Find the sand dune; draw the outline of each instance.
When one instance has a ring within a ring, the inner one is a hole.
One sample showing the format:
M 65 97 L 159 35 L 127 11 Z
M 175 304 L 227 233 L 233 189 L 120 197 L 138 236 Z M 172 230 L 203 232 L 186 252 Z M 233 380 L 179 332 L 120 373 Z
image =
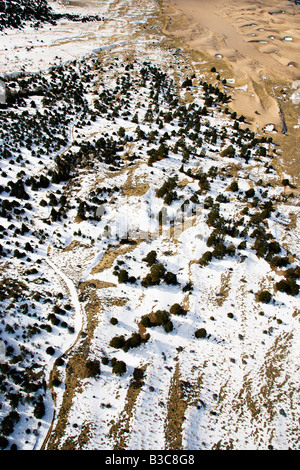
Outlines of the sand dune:
M 295 106 L 289 98 L 293 87 L 300 77 L 300 6 L 291 1 L 279 0 L 169 0 L 164 3 L 164 13 L 166 17 L 165 34 L 180 37 L 190 49 L 206 55 L 220 70 L 230 70 L 234 85 L 230 91 L 232 98 L 231 108 L 238 113 L 246 116 L 248 121 L 253 129 L 263 129 L 271 123 L 279 135 L 288 126 L 284 141 L 281 134 L 278 140 L 284 147 L 285 160 L 291 165 L 290 172 L 298 179 L 299 169 L 299 130 L 297 126 L 299 114 L 299 106 Z
M 283 75 L 292 80 L 299 78 L 300 68 L 300 35 L 299 6 L 287 1 L 263 1 L 245 0 L 241 1 L 233 0 L 226 1 L 218 0 L 171 0 L 171 5 L 188 16 L 190 23 L 190 27 L 184 29 L 185 38 L 189 40 L 192 47 L 196 47 L 199 43 L 209 54 L 220 54 L 238 64 L 240 58 L 246 58 L 251 60 L 252 70 L 260 77 L 260 67 L 266 68 L 273 72 Z M 296 66 L 292 69 L 284 67 L 286 62 L 295 62 Z M 270 46 L 269 56 L 264 55 L 266 44 Z M 205 36 L 211 37 L 211 33 L 216 41 L 205 41 Z

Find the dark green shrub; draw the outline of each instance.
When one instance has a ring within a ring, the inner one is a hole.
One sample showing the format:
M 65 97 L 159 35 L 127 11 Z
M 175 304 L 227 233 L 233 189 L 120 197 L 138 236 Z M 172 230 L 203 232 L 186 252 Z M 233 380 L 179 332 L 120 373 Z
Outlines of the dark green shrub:
M 232 244 L 230 245 L 226 248 L 226 254 L 229 256 L 234 256 L 235 254 L 235 246 Z
M 285 186 L 289 186 L 290 184 L 290 183 L 289 179 L 286 178 L 282 180 L 282 185 Z
M 172 202 L 178 198 L 176 197 L 178 197 L 176 192 L 174 191 L 170 191 L 169 193 L 168 191 L 164 198 L 164 203 L 167 205 L 171 205 Z
M 295 279 L 299 279 L 300 277 L 300 267 L 295 267 L 297 268 L 290 268 L 286 270 L 285 275 L 286 278 Z
M 131 337 L 126 340 L 124 345 L 123 348 L 123 349 L 126 353 L 129 349 L 138 347 L 139 346 L 142 344 L 143 340 L 139 333 L 135 332 L 131 335 Z
M 255 196 L 255 192 L 254 188 L 250 188 L 250 189 L 245 191 L 245 197 L 248 198 L 253 198 Z
M 234 192 L 237 192 L 239 189 L 238 183 L 235 181 L 233 181 L 230 186 L 229 189 Z
M 226 254 L 226 247 L 224 243 L 220 242 L 218 243 L 217 243 L 212 253 L 213 256 L 218 259 L 222 259 Z
M 141 324 L 146 328 L 151 327 L 151 321 L 148 315 L 144 315 L 141 319 Z
M 41 419 L 45 414 L 45 408 L 44 403 L 42 397 L 40 397 L 39 401 L 35 404 L 34 411 L 34 415 L 37 419 Z
M 285 279 L 287 280 L 282 280 L 276 283 L 276 289 L 281 292 L 286 293 L 289 295 L 295 296 L 298 295 L 299 291 L 299 287 L 295 279 Z
M 142 380 L 144 376 L 144 372 L 143 370 L 139 368 L 135 368 L 133 373 L 133 377 L 135 381 L 140 381 Z
M 228 147 L 221 152 L 221 156 L 223 157 L 227 157 L 232 158 L 235 156 L 235 147 L 234 149 L 233 145 L 229 145 Z
M 277 267 L 284 267 L 288 265 L 289 263 L 289 258 L 287 257 L 275 256 L 271 258 L 270 263 L 272 266 Z
M 183 287 L 182 291 L 185 292 L 189 292 L 193 291 L 193 284 L 190 282 L 189 282 Z
M 151 277 L 154 284 L 159 284 L 161 280 L 164 277 L 166 270 L 162 263 L 161 265 L 160 263 L 152 266 L 150 270 Z
M 219 229 L 216 229 L 212 231 L 212 232 L 209 236 L 206 243 L 208 247 L 216 246 L 219 242 L 223 242 L 224 238 L 224 236 L 220 231 Z
M 100 375 L 100 361 L 98 360 L 88 360 L 86 363 L 86 368 L 88 372 L 88 377 L 95 377 L 99 375 Z
M 170 313 L 165 310 L 159 310 L 155 312 L 155 324 L 158 325 L 165 325 L 170 319 Z
M 164 324 L 164 328 L 167 333 L 171 332 L 172 330 L 173 332 L 173 327 L 174 329 L 172 321 L 169 320 L 169 321 Z
M 14 422 L 12 418 L 8 415 L 4 417 L 1 423 L 1 426 L 0 430 L 1 432 L 4 436 L 8 436 L 13 433 L 14 429 Z
M 204 267 L 205 266 L 206 266 L 211 262 L 212 258 L 212 252 L 208 251 L 204 253 L 202 257 L 199 261 L 199 264 Z
M 46 353 L 50 355 L 54 355 L 55 351 L 56 350 L 52 347 L 50 346 L 46 349 Z
M 48 315 L 48 320 L 52 322 L 51 323 L 55 326 L 58 326 L 60 322 L 60 321 L 56 316 L 56 315 L 52 313 Z
M 195 337 L 199 339 L 206 338 L 207 334 L 207 332 L 205 328 L 202 328 L 198 329 L 195 333 Z
M 242 241 L 238 246 L 239 251 L 240 250 L 243 250 L 247 248 L 247 244 L 246 240 Z
M 183 308 L 180 304 L 176 303 L 170 308 L 170 313 L 176 315 L 186 315 L 187 312 Z
M 171 272 L 167 272 L 164 278 L 164 281 L 169 285 L 177 285 L 178 283 L 176 274 L 175 274 Z
M 149 275 L 146 275 L 144 279 L 142 280 L 141 285 L 144 287 L 148 287 L 154 285 L 153 281 L 152 280 L 151 274 L 147 274 Z
M 178 177 L 170 177 L 163 185 L 162 187 L 157 190 L 156 189 L 156 193 L 157 197 L 162 198 L 166 196 L 166 194 L 172 191 L 176 188 L 177 184 Z
M 269 291 L 265 290 L 263 291 L 261 291 L 258 295 L 258 299 L 260 302 L 268 304 L 271 301 L 272 297 L 271 293 Z
M 120 283 L 124 283 L 128 282 L 129 278 L 128 272 L 124 269 L 120 270 L 120 271 L 118 275 L 118 282 Z
M 210 226 L 216 227 L 219 223 L 220 219 L 220 214 L 219 207 L 218 205 L 214 205 L 211 209 L 211 210 L 207 217 L 207 224 Z
M 204 209 L 208 209 L 212 207 L 214 203 L 214 202 L 213 198 L 211 196 L 207 196 L 204 201 Z
M 56 361 L 56 365 L 58 366 L 62 366 L 64 363 L 64 359 L 61 357 L 59 357 Z
M 0 435 L 0 449 L 2 449 L 2 450 L 6 448 L 8 445 L 8 439 L 2 435 Z
M 113 326 L 114 325 L 118 324 L 118 320 L 114 317 L 113 316 L 110 320 L 110 322 Z
M 62 383 L 60 379 L 56 378 L 53 378 L 52 382 L 52 386 L 55 387 L 57 387 Z
M 113 373 L 117 375 L 121 376 L 125 374 L 127 370 L 126 363 L 123 361 L 115 361 L 114 365 L 113 366 Z
M 149 252 L 143 260 L 144 261 L 146 261 L 149 266 L 151 266 L 156 263 L 157 259 L 157 254 L 155 250 L 153 250 Z
M 273 241 L 269 243 L 268 248 L 270 254 L 279 254 L 281 252 L 281 248 L 280 244 L 276 241 Z
M 110 346 L 116 349 L 120 349 L 124 347 L 125 343 L 125 338 L 122 334 L 121 336 L 116 336 L 112 338 L 110 342 Z
M 255 242 L 253 247 L 258 257 L 263 257 L 267 254 L 268 250 L 268 244 L 265 238 L 263 237 L 258 237 Z

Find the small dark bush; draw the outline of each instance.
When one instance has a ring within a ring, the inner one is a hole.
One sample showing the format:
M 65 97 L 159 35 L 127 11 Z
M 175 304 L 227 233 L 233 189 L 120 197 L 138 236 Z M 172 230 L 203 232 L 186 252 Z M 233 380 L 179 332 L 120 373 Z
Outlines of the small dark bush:
M 142 326 L 146 327 L 144 328 L 151 327 L 151 323 L 150 319 L 148 315 L 144 315 L 141 319 L 141 322 Z
M 123 345 L 123 349 L 126 353 L 129 349 L 134 348 L 135 348 L 141 345 L 143 341 L 142 338 L 139 333 L 135 332 L 131 335 L 131 337 L 126 340 L 124 346 Z
M 116 349 L 120 349 L 124 347 L 125 343 L 125 338 L 122 334 L 122 336 L 116 336 L 112 338 L 110 342 L 110 346 Z
M 187 312 L 183 308 L 180 304 L 176 303 L 170 308 L 170 313 L 176 315 L 186 315 Z
M 144 261 L 146 261 L 149 266 L 151 266 L 156 263 L 157 259 L 157 254 L 155 250 L 153 250 L 149 252 L 143 260 Z
M 263 290 L 265 291 L 261 291 L 258 295 L 258 299 L 260 302 L 268 304 L 271 301 L 272 297 L 271 293 L 269 291 Z
M 172 330 L 173 332 L 173 327 L 174 329 L 172 321 L 169 320 L 166 324 L 165 322 L 164 328 L 167 333 L 171 332 Z
M 152 266 L 150 272 L 153 283 L 158 284 L 159 284 L 162 278 L 164 277 L 166 270 L 163 264 L 156 264 Z
M 296 279 L 289 279 L 285 280 L 282 280 L 277 283 L 276 284 L 276 289 L 281 292 L 286 293 L 289 295 L 295 296 L 298 295 L 299 291 L 299 287 L 295 280 Z
M 86 367 L 89 374 L 89 377 L 95 377 L 99 375 L 100 375 L 100 361 L 98 360 L 88 360 L 86 364 Z
M 234 192 L 237 192 L 239 189 L 238 183 L 235 181 L 233 181 L 230 186 L 229 189 Z
M 205 328 L 202 328 L 198 329 L 195 333 L 195 337 L 198 338 L 203 339 L 201 338 L 206 338 L 207 334 L 207 332 Z
M 127 370 L 126 363 L 123 361 L 115 361 L 113 367 L 113 373 L 120 376 L 125 374 Z
M 226 254 L 227 251 L 226 248 L 225 244 L 221 242 L 220 242 L 218 243 L 217 243 L 212 253 L 213 256 L 218 259 L 222 259 Z
M 255 196 L 255 192 L 254 188 L 250 188 L 250 189 L 245 191 L 245 197 L 247 198 L 251 198 Z
M 54 348 L 50 346 L 50 348 L 49 346 L 46 350 L 46 353 L 50 355 L 54 355 L 55 351 L 55 350 Z
M 287 257 L 275 256 L 271 258 L 270 263 L 272 266 L 277 267 L 284 267 L 288 265 L 289 263 L 289 258 Z
M 212 258 L 212 252 L 208 251 L 206 252 L 205 252 L 199 262 L 200 266 L 206 266 L 211 262 Z
M 128 282 L 129 276 L 128 277 L 128 273 L 124 268 L 122 271 L 121 269 L 118 275 L 118 279 L 119 283 L 124 283 Z
M 1 433 L 5 436 L 7 436 L 13 433 L 14 429 L 14 422 L 10 415 L 8 415 L 4 417 L 1 423 Z
M 193 290 L 193 286 L 191 282 L 189 282 L 183 287 L 182 291 L 185 292 L 191 292 Z
M 171 272 L 167 272 L 164 278 L 164 281 L 169 285 L 177 285 L 177 283 L 178 283 L 176 274 L 175 274 Z
M 159 310 L 155 312 L 155 324 L 158 325 L 165 325 L 170 319 L 170 313 L 165 310 Z
M 141 285 L 144 287 L 148 287 L 154 285 L 153 281 L 152 280 L 151 274 L 147 274 L 143 280 L 142 279 Z
M 6 448 L 8 445 L 8 439 L 2 435 L 0 435 L 0 449 L 2 449 L 2 450 Z
M 45 414 L 45 408 L 44 403 L 42 398 L 40 398 L 38 402 L 36 404 L 34 410 L 34 415 L 37 419 L 41 419 Z

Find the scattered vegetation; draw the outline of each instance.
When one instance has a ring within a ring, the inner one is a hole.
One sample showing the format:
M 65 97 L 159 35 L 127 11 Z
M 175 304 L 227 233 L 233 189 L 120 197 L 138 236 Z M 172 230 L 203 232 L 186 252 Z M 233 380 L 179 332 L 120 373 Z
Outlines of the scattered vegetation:
M 230 115 L 231 125 L 215 124 L 211 117 L 231 100 L 219 87 L 187 77 L 181 87 L 192 90 L 196 83 L 202 88 L 205 104 L 182 103 L 172 80 L 159 68 L 148 62 L 127 64 L 128 68 L 110 86 L 98 85 L 92 101 L 87 95 L 99 79 L 100 69 L 104 74 L 109 70 L 95 60 L 88 62 L 76 62 L 50 69 L 47 73 L 6 77 L 7 103 L 3 110 L 0 126 L 1 152 L 0 254 L 7 263 L 14 262 L 28 283 L 3 275 L 0 285 L 1 319 L 1 338 L 5 339 L 6 352 L 5 361 L 0 364 L 1 391 L 8 406 L 2 410 L 0 428 L 0 448 L 5 448 L 22 414 L 21 410 L 28 405 L 36 419 L 42 419 L 45 412 L 44 398 L 45 386 L 42 364 L 59 353 L 52 339 L 60 332 L 73 333 L 69 308 L 62 293 L 54 299 L 47 280 L 42 277 L 36 253 L 65 228 L 76 218 L 76 237 L 93 245 L 99 241 L 95 228 L 104 225 L 105 246 L 128 243 L 128 238 L 116 238 L 104 217 L 122 194 L 122 189 L 109 184 L 108 172 L 118 172 L 140 158 L 149 165 L 149 172 L 159 169 L 161 178 L 156 194 L 159 211 L 155 216 L 160 223 L 163 219 L 175 225 L 175 215 L 184 207 L 200 207 L 206 233 L 199 233 L 205 249 L 198 252 L 197 268 L 203 273 L 214 263 L 221 267 L 222 260 L 235 259 L 240 263 L 250 251 L 283 277 L 274 284 L 274 292 L 263 290 L 257 294 L 257 300 L 266 304 L 274 303 L 279 292 L 296 297 L 299 293 L 299 268 L 287 248 L 276 239 L 272 226 L 279 216 L 278 204 L 283 196 L 271 196 L 266 183 L 249 180 L 240 181 L 237 168 L 256 162 L 268 173 L 272 173 L 271 156 L 272 140 L 256 135 L 245 126 L 243 116 Z M 150 250 L 143 259 L 143 274 L 139 277 L 127 262 L 116 262 L 113 272 L 122 288 L 160 288 L 191 294 L 195 286 L 187 277 L 180 283 L 181 273 L 175 271 L 158 250 Z M 184 322 L 188 312 L 180 303 L 171 304 L 169 311 L 160 309 L 142 316 L 140 326 L 145 329 L 157 327 L 175 335 L 177 322 Z M 128 336 L 117 334 L 109 342 L 111 348 L 128 352 L 145 344 L 150 338 L 150 334 L 139 331 Z M 90 171 L 106 176 L 98 186 L 74 198 L 80 188 L 80 175 Z M 102 119 L 115 130 L 87 140 L 84 129 Z M 32 354 L 26 342 L 33 339 L 41 342 L 40 352 L 35 356 L 36 373 L 29 368 L 32 363 Z M 86 364 L 87 376 L 96 377 L 101 373 L 99 360 L 89 360 Z M 121 376 L 127 372 L 127 364 L 114 358 L 111 362 L 113 373 Z M 167 158 L 178 159 L 178 174 L 168 173 Z M 147 92 L 147 100 L 137 106 L 135 94 Z M 207 338 L 207 331 L 202 327 L 194 333 L 196 339 Z M 41 10 L 39 21 L 53 18 L 47 10 Z M 120 322 L 115 316 L 108 321 L 118 330 Z M 136 370 L 135 375 L 137 386 L 141 385 L 143 376 Z M 124 156 L 131 144 L 135 149 L 130 158 Z M 65 246 L 58 235 L 55 241 L 60 249 Z M 75 126 L 75 140 L 70 140 L 70 130 Z M 232 200 L 237 209 L 234 215 L 230 209 Z M 85 233 L 86 224 L 93 229 Z M 109 364 L 106 356 L 101 364 Z M 27 16 L 24 20 L 37 21 Z
M 96 15 L 92 15 L 84 16 L 66 13 L 62 14 L 54 13 L 50 6 L 48 4 L 46 0 L 10 0 L 9 2 L 5 1 L 0 1 L 0 31 L 6 28 L 23 28 L 25 24 L 29 23 L 31 25 L 35 28 L 41 27 L 45 23 L 56 24 L 59 19 L 67 19 L 70 21 L 84 22 L 95 21 L 95 20 L 100 21 L 104 19 Z

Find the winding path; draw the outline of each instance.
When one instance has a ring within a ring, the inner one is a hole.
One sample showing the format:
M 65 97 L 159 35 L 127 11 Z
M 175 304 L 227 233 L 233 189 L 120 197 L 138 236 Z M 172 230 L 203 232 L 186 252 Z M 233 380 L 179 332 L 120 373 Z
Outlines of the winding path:
M 74 307 L 75 341 L 73 335 L 65 347 L 65 350 L 57 357 L 53 358 L 49 365 L 48 377 L 47 378 L 49 386 L 47 391 L 48 395 L 47 399 L 48 405 L 52 407 L 51 413 L 51 417 L 48 422 L 41 431 L 36 442 L 34 450 L 40 449 L 45 451 L 47 443 L 52 431 L 54 421 L 56 417 L 56 410 L 55 408 L 56 402 L 51 383 L 54 372 L 57 359 L 69 353 L 69 352 L 77 343 L 83 330 L 84 314 L 82 307 L 80 303 L 75 285 L 56 265 L 49 257 L 49 254 L 45 261 L 63 281 L 65 283 L 70 294 L 70 299 Z

